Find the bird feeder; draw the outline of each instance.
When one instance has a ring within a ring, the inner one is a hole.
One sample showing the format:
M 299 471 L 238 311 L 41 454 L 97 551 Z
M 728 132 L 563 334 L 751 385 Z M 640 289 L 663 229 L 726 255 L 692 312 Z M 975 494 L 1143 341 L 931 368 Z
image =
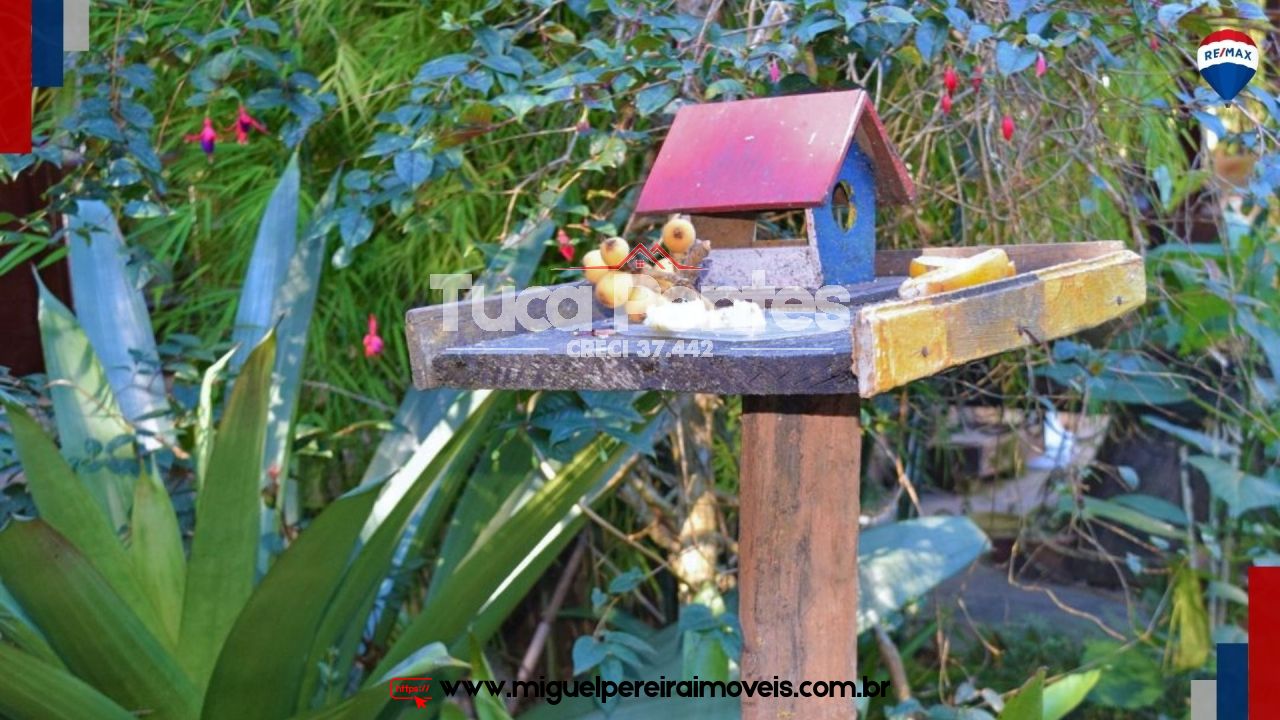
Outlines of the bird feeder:
M 865 92 L 859 90 L 685 106 L 679 111 L 638 200 L 637 214 L 688 213 L 700 237 L 711 238 L 715 255 L 707 283 L 744 286 L 762 269 L 768 268 L 768 281 L 777 285 L 815 288 L 825 284 L 852 284 L 873 281 L 877 203 L 902 204 L 914 200 L 914 186 Z M 803 214 L 803 237 L 759 238 L 759 217 L 770 210 Z
M 416 387 L 594 390 L 663 390 L 742 395 L 739 584 L 743 680 L 785 678 L 797 681 L 855 679 L 856 673 L 860 451 L 859 400 L 964 363 L 1075 333 L 1121 316 L 1146 301 L 1143 260 L 1116 241 L 1004 246 L 1017 271 L 1012 277 L 935 295 L 903 299 L 897 295 L 912 260 L 923 254 L 963 259 L 987 248 L 955 247 L 920 250 L 876 250 L 877 211 L 913 200 L 914 187 L 865 91 L 851 91 L 687 106 L 680 110 L 637 203 L 638 214 L 689 213 L 700 237 L 712 243 L 705 285 L 754 283 L 762 272 L 770 284 L 808 288 L 833 285 L 844 290 L 842 324 L 793 335 L 757 339 L 637 335 L 616 331 L 617 319 L 597 310 L 579 327 L 537 321 L 565 314 L 565 299 L 582 282 L 468 299 L 408 311 L 407 332 Z M 743 718 L 853 718 L 850 698 L 743 698 Z M 779 211 L 802 214 L 803 238 L 765 237 L 761 228 Z M 501 328 L 488 321 L 517 299 L 525 323 Z M 781 295 L 760 300 L 769 312 L 787 311 Z M 597 343 L 601 352 L 582 352 L 583 342 Z

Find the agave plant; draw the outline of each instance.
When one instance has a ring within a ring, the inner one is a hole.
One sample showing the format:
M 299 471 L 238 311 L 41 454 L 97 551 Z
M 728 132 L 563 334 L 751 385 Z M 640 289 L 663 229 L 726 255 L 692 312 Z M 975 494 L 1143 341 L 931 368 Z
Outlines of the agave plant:
M 324 249 L 324 198 L 306 231 L 297 235 L 298 169 L 294 160 L 276 190 L 263 222 L 237 315 L 238 346 L 206 371 L 192 433 L 174 427 L 143 298 L 127 279 L 124 239 L 105 205 L 82 201 L 70 223 L 69 251 L 78 315 L 42 290 L 40 316 L 58 439 L 55 443 L 23 406 L 7 401 L 3 407 L 38 518 L 12 520 L 0 535 L 0 715 L 21 718 L 373 717 L 389 702 L 385 679 L 457 664 L 472 643 L 482 646 L 586 521 L 580 507 L 607 495 L 637 446 L 606 434 L 586 439 L 562 460 L 541 456 L 516 422 L 516 397 L 499 393 L 410 393 L 363 482 L 314 518 L 280 519 L 279 503 L 264 502 L 264 486 L 286 467 L 307 328 Z M 408 559 L 425 553 L 436 559 L 419 612 L 409 612 L 400 591 Z M 185 471 L 196 493 L 194 533 L 186 543 L 166 484 L 179 485 Z M 642 399 L 631 437 L 650 443 L 665 423 L 659 403 Z M 213 390 L 223 373 L 235 373 L 220 409 Z M 306 526 L 289 543 L 296 522 Z

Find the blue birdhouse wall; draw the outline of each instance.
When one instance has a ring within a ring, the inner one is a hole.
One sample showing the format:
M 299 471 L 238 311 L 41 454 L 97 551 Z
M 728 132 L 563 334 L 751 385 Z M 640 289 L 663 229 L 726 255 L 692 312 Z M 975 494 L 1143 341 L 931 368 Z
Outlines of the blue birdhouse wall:
M 874 172 L 870 161 L 856 142 L 853 142 L 822 205 L 813 209 L 813 223 L 823 282 L 827 284 L 851 284 L 872 281 L 874 277 L 876 214 L 876 192 Z

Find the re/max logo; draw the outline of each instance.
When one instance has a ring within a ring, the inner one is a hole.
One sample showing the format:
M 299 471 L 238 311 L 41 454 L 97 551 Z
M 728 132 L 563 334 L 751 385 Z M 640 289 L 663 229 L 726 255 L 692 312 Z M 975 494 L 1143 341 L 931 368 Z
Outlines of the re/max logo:
M 1207 49 L 1203 51 L 1203 61 L 1208 61 L 1220 58 L 1233 58 L 1242 60 L 1247 62 L 1253 59 L 1252 51 L 1243 48 L 1233 47 L 1221 47 L 1217 48 Z

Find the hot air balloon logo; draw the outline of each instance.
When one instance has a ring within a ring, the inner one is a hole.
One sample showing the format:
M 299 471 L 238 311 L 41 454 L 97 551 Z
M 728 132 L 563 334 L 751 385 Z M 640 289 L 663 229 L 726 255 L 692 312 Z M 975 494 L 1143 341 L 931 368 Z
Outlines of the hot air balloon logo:
M 1223 29 L 1209 34 L 1201 43 L 1197 51 L 1197 66 L 1202 77 L 1220 96 L 1224 101 L 1231 101 L 1253 77 L 1258 67 L 1258 48 L 1249 35 L 1237 30 Z

